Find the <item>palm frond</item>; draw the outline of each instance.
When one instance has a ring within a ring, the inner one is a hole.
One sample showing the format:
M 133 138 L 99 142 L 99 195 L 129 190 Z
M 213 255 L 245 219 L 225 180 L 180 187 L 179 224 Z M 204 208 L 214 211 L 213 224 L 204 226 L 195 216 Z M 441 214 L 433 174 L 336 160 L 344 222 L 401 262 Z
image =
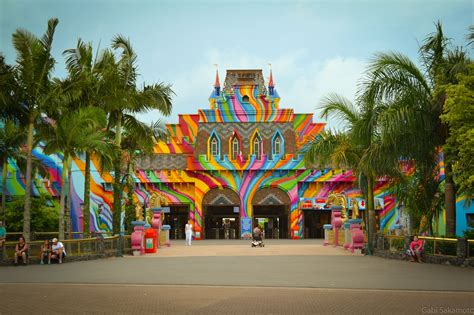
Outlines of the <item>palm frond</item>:
M 157 122 L 152 122 L 150 123 L 150 127 L 153 133 L 154 142 L 156 143 L 160 141 L 166 141 L 169 137 L 169 131 L 165 124 L 160 120 L 155 121 Z
M 466 38 L 468 42 L 468 46 L 473 44 L 474 42 L 474 25 L 470 25 L 468 31 L 468 35 L 466 35 Z
M 420 57 L 430 75 L 431 80 L 434 82 L 435 77 L 439 74 L 438 72 L 442 65 L 444 61 L 444 57 L 447 45 L 449 44 L 449 39 L 445 37 L 442 28 L 441 22 L 439 20 L 435 25 L 436 31 L 430 34 L 424 39 L 423 44 L 420 48 Z
M 318 136 L 310 145 L 304 155 L 305 163 L 309 165 L 313 164 L 321 167 L 334 166 L 354 167 L 357 163 L 359 157 L 356 150 L 351 143 L 347 133 L 337 133 L 330 131 L 324 131 L 318 135 Z
M 350 124 L 355 123 L 359 118 L 359 113 L 351 102 L 346 98 L 342 96 L 335 94 L 330 94 L 324 98 L 320 107 L 322 111 L 319 117 L 327 119 L 328 117 L 332 117 L 337 118 Z
M 416 96 L 421 99 L 431 99 L 431 87 L 425 78 L 423 74 L 409 58 L 399 53 L 391 52 L 393 53 L 380 53 L 375 56 L 367 69 L 366 75 L 362 83 L 364 93 L 364 97 L 373 100 L 377 102 L 390 100 L 409 95 Z
M 129 40 L 121 35 L 116 35 L 112 41 L 112 47 L 116 50 L 121 50 L 121 55 L 120 59 L 118 63 L 118 69 L 122 80 L 121 83 L 124 84 L 124 87 L 134 87 L 136 82 L 137 76 L 137 72 L 136 61 L 137 57 L 135 53 Z
M 128 145 L 130 149 L 131 148 L 135 149 L 139 148 L 140 151 L 145 152 L 151 152 L 153 149 L 155 143 L 153 130 L 149 126 L 142 122 L 141 122 L 131 115 L 125 114 L 123 118 L 125 133 L 123 141 L 123 147 Z

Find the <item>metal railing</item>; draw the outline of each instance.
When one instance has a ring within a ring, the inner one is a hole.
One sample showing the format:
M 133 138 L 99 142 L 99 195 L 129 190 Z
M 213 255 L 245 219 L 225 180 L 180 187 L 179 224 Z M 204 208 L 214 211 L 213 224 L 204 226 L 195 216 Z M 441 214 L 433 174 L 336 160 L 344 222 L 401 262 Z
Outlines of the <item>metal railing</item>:
M 132 254 L 132 250 L 131 235 L 125 235 L 124 238 L 124 243 L 123 245 L 124 249 L 124 253 L 127 254 Z
M 50 239 L 60 236 L 58 232 L 36 232 L 34 231 L 30 233 L 30 237 L 31 241 Z M 6 235 L 6 240 L 9 241 L 17 241 L 19 237 L 20 236 L 24 234 L 21 232 L 8 232 Z M 65 232 L 65 235 L 69 237 L 69 238 L 73 237 L 78 236 L 83 239 L 83 232 Z
M 77 256 L 108 253 L 114 252 L 118 251 L 119 237 L 117 234 L 116 236 L 106 237 L 105 238 L 99 237 L 80 239 L 61 240 L 64 246 L 68 257 L 71 256 Z M 41 254 L 41 247 L 44 242 L 42 241 L 31 241 L 27 243 L 29 247 L 28 253 L 30 258 L 39 258 Z M 5 243 L 6 259 L 11 259 L 14 257 L 15 249 L 17 242 L 15 241 L 7 241 Z
M 467 257 L 470 258 L 474 258 L 474 239 L 470 240 L 468 240 L 467 243 Z
M 389 250 L 393 252 L 401 252 L 405 250 L 405 240 L 404 236 L 390 235 L 379 235 L 379 239 L 381 236 L 381 240 L 380 240 L 377 245 L 378 249 L 387 250 Z
M 436 255 L 451 256 L 457 256 L 458 239 L 454 238 L 443 238 L 437 237 L 419 236 L 419 239 L 424 240 L 423 251 L 426 254 Z
M 457 256 L 458 239 L 454 238 L 428 237 L 430 236 L 419 236 L 418 238 L 423 241 L 423 253 L 432 255 L 453 256 Z M 379 241 L 377 245 L 378 249 L 387 250 L 394 252 L 403 252 L 408 249 L 409 243 L 406 243 L 405 236 L 389 235 L 378 235 Z M 468 255 L 474 256 L 472 252 L 474 248 L 474 240 L 468 240 Z

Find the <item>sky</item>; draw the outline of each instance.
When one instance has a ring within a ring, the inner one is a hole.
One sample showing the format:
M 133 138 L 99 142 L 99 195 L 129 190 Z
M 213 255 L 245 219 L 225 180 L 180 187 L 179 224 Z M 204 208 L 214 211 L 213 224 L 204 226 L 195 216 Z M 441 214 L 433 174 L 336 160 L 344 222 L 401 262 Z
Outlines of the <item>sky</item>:
M 48 18 L 57 17 L 59 21 L 53 44 L 53 55 L 56 59 L 55 76 L 65 77 L 66 73 L 62 51 L 75 47 L 78 37 L 100 48 L 109 47 L 114 35 L 121 34 L 129 38 L 138 56 L 140 83 L 164 82 L 171 84 L 176 95 L 173 99 L 173 114 L 163 120 L 177 123 L 178 114 L 195 113 L 201 108 L 208 108 L 208 100 L 215 78 L 215 63 L 223 83 L 226 69 L 262 69 L 267 81 L 271 62 L 275 86 L 281 98 L 280 108 L 293 108 L 298 113 L 314 113 L 314 122 L 326 121 L 319 117 L 321 100 L 330 93 L 337 93 L 353 101 L 357 90 L 357 85 L 368 63 L 376 52 L 398 51 L 417 61 L 418 48 L 422 40 L 435 29 L 434 22 L 441 20 L 446 35 L 451 38 L 454 45 L 464 45 L 468 27 L 474 23 L 474 0 L 452 0 L 411 1 L 407 0 L 275 1 L 197 0 L 193 1 L 127 0 L 0 0 L 0 52 L 6 56 L 7 62 L 13 64 L 16 57 L 11 41 L 11 35 L 17 28 L 24 28 L 39 36 L 45 32 Z M 148 122 L 160 119 L 160 114 L 155 111 L 138 115 L 141 120 Z M 336 120 L 329 119 L 328 126 L 332 128 L 341 127 Z

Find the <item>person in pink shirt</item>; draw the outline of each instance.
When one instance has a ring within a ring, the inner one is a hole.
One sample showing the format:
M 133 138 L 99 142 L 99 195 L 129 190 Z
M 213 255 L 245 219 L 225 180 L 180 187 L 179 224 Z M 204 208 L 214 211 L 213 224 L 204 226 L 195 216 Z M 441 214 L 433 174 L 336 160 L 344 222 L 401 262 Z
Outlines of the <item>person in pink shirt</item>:
M 413 240 L 410 244 L 410 247 L 407 253 L 410 258 L 410 261 L 415 262 L 413 261 L 420 262 L 421 262 L 421 256 L 423 249 L 423 241 L 419 239 L 417 235 L 414 235 Z

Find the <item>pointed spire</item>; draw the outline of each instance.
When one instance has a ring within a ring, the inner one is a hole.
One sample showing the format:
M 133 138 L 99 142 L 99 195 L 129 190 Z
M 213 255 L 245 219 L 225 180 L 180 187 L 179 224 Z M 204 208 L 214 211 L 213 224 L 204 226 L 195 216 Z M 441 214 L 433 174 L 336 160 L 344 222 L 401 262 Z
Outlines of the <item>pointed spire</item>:
M 214 65 L 216 68 L 216 77 L 214 87 L 217 97 L 218 96 L 220 95 L 220 84 L 218 72 L 218 68 L 217 64 L 214 64 Z
M 216 68 L 216 77 L 214 87 L 220 87 L 220 84 L 218 72 L 217 64 L 214 64 L 214 65 Z
M 272 73 L 271 63 L 269 63 L 270 69 L 270 74 L 268 86 L 269 90 L 269 93 L 272 97 L 274 94 L 274 85 Z

